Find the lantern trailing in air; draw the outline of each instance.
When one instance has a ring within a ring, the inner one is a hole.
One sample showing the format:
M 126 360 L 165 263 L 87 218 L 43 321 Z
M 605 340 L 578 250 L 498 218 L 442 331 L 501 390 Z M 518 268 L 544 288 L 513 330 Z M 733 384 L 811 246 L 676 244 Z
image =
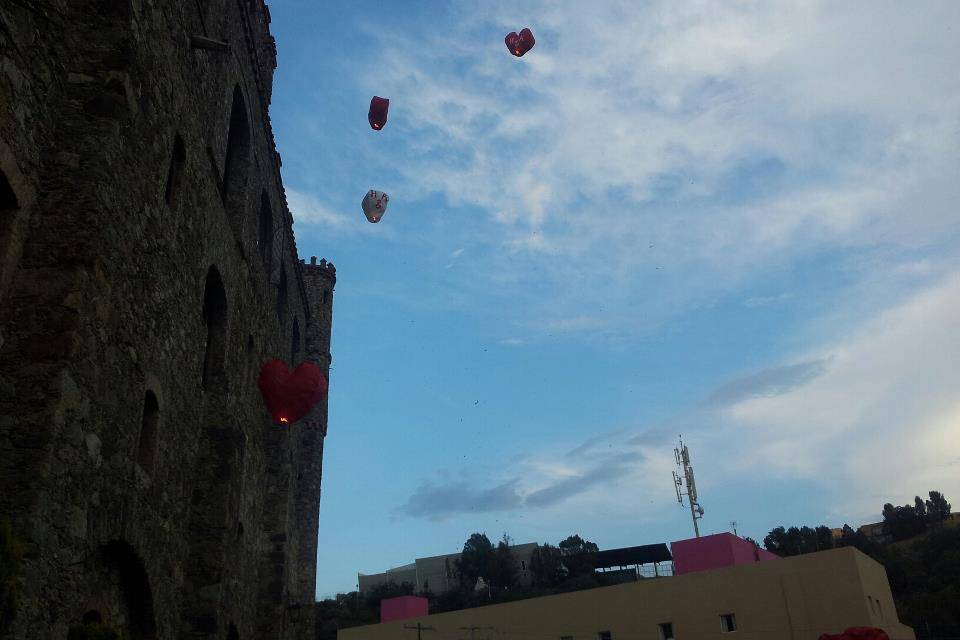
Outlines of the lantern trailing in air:
M 389 196 L 382 191 L 370 190 L 363 199 L 362 204 L 362 208 L 368 221 L 372 223 L 378 223 L 385 213 L 389 200 Z
M 371 100 L 370 107 L 368 113 L 368 120 L 371 127 L 375 130 L 381 130 L 385 125 L 387 121 L 389 105 L 389 99 L 374 96 Z
M 283 360 L 270 360 L 262 366 L 258 380 L 258 385 L 267 408 L 276 424 L 292 424 L 307 415 L 317 403 L 327 395 L 328 385 L 326 378 L 315 364 L 307 362 L 300 364 L 292 373 Z
M 510 32 L 505 38 L 505 42 L 508 49 L 511 53 L 517 57 L 521 57 L 535 46 L 535 38 L 529 28 L 523 28 L 520 33 Z

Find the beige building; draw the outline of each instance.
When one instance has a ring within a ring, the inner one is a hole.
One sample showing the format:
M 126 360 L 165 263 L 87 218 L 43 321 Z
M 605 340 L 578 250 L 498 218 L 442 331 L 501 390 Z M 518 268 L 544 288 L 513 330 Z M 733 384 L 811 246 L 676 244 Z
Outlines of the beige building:
M 418 638 L 417 623 L 433 628 L 421 635 L 430 640 L 499 640 L 503 638 L 570 640 L 710 640 L 727 640 L 734 630 L 738 640 L 816 640 L 821 633 L 838 633 L 850 626 L 871 626 L 883 628 L 893 640 L 915 640 L 914 631 L 899 622 L 884 567 L 852 547 L 848 547 L 776 560 L 651 579 L 619 585 L 340 630 L 338 640 L 390 640 Z
M 456 563 L 460 558 L 461 553 L 455 553 L 416 559 L 413 563 L 375 574 L 358 574 L 358 584 L 360 593 L 365 593 L 377 585 L 392 582 L 398 585 L 408 582 L 414 585 L 417 592 L 429 590 L 437 595 L 457 586 Z M 519 584 L 528 585 L 533 577 L 530 571 L 530 562 L 533 552 L 538 547 L 535 542 L 510 546 L 517 566 Z

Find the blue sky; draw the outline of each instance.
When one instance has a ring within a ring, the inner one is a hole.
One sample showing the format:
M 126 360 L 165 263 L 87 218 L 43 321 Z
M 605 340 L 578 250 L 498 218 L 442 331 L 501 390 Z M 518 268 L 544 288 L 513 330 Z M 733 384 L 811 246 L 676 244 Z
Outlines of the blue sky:
M 324 256 L 337 265 L 329 423 L 321 501 L 317 594 L 355 589 L 357 572 L 373 573 L 423 556 L 456 551 L 473 531 L 553 544 L 576 531 L 604 548 L 682 539 L 692 534 L 688 513 L 676 503 L 671 487 L 672 449 L 680 432 L 691 449 L 708 532 L 726 531 L 735 519 L 740 533 L 760 538 L 774 525 L 872 522 L 887 499 L 902 503 L 936 488 L 960 503 L 960 146 L 960 41 L 949 27 L 960 23 L 958 3 L 788 2 L 326 2 L 274 0 L 270 5 L 279 56 L 271 112 L 301 256 Z M 377 226 L 365 222 L 359 202 L 371 187 L 392 196 L 386 216 Z M 508 54 L 502 37 L 527 25 L 536 34 L 537 46 L 520 60 Z M 365 120 L 372 94 L 391 99 L 388 125 L 374 133 Z

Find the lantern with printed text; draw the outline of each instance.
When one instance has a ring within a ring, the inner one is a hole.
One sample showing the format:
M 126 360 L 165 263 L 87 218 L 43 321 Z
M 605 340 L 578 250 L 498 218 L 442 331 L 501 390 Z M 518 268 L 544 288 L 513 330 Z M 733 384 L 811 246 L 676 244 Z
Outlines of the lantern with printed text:
M 505 38 L 505 42 L 508 49 L 511 53 L 517 57 L 521 57 L 535 46 L 535 38 L 529 28 L 523 28 L 520 33 L 510 32 Z
M 263 398 L 275 424 L 292 424 L 307 415 L 327 394 L 328 384 L 324 375 L 314 363 L 304 362 L 291 372 L 283 360 L 270 360 L 263 365 L 257 382 Z
M 371 100 L 370 107 L 368 113 L 368 120 L 371 127 L 375 130 L 382 130 L 387 121 L 389 105 L 389 99 L 374 96 Z
M 372 223 L 378 223 L 385 213 L 389 200 L 389 196 L 382 191 L 370 190 L 363 199 L 362 204 L 363 211 L 368 221 Z

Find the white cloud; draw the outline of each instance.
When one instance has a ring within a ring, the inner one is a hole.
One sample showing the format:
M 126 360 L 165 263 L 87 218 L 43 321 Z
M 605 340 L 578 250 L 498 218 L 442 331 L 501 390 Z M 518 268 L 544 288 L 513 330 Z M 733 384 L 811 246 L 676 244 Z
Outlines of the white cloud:
M 707 295 L 736 288 L 769 268 L 826 249 L 922 248 L 943 243 L 955 224 L 960 193 L 960 152 L 955 142 L 960 120 L 960 80 L 954 70 L 960 46 L 948 27 L 960 19 L 960 5 L 952 2 L 926 2 L 922 12 L 911 6 L 816 2 L 676 3 L 665 0 L 641 5 L 631 2 L 525 4 L 522 10 L 507 1 L 485 5 L 492 18 L 480 23 L 473 5 L 463 4 L 462 33 L 385 37 L 365 81 L 392 96 L 393 122 L 411 142 L 395 165 L 417 197 L 440 191 L 451 206 L 478 206 L 495 226 L 484 232 L 509 255 L 519 273 L 514 284 L 528 292 L 524 306 L 527 316 L 562 324 L 586 303 L 613 299 L 622 311 L 605 317 L 605 324 L 635 331 L 685 309 Z M 522 59 L 512 58 L 491 34 L 529 23 L 538 37 L 537 47 Z M 485 287 L 465 270 L 466 286 Z M 578 331 L 596 331 L 593 324 L 583 322 Z
M 902 503 L 933 488 L 951 495 L 960 495 L 960 346 L 960 272 L 898 303 L 862 325 L 845 338 L 823 346 L 810 354 L 811 360 L 829 358 L 829 366 L 800 386 L 789 387 L 777 395 L 745 398 L 720 411 L 727 425 L 719 437 L 727 440 L 726 471 L 755 473 L 822 481 L 838 514 L 858 513 L 876 496 Z M 750 457 L 741 448 L 749 442 Z

